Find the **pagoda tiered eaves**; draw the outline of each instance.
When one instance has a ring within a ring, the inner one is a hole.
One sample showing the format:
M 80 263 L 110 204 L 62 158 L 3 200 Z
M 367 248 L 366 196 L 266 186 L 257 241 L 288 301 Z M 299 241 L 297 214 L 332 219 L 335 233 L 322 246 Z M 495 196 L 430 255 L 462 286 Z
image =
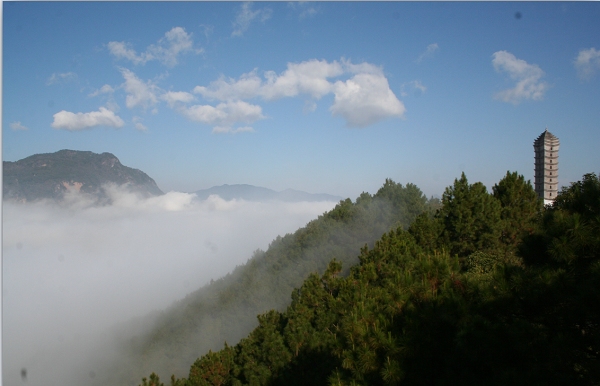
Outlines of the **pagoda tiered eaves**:
M 534 141 L 535 161 L 535 190 L 539 197 L 544 199 L 544 203 L 548 203 L 555 199 L 558 192 L 558 152 L 560 145 L 559 138 L 546 130 Z

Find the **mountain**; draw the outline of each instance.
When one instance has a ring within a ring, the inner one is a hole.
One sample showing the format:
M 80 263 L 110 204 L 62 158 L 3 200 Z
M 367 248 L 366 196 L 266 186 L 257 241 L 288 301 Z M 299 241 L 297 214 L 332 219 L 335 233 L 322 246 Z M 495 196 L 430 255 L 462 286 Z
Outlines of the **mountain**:
M 32 201 L 42 199 L 61 200 L 66 192 L 73 191 L 89 194 L 98 198 L 104 198 L 102 185 L 112 183 L 118 185 L 126 185 L 130 190 L 146 197 L 164 194 L 158 187 L 155 181 L 142 171 L 122 165 L 117 157 L 110 153 L 97 154 L 90 151 L 61 150 L 54 153 L 37 154 L 14 162 L 3 161 L 3 199 L 13 199 L 23 201 Z
M 274 239 L 266 251 L 256 250 L 247 263 L 237 267 L 229 274 L 191 293 L 156 316 L 149 316 L 142 321 L 129 325 L 122 331 L 133 331 L 132 335 L 125 332 L 118 335 L 119 353 L 111 356 L 106 362 L 93 360 L 97 365 L 96 376 L 91 384 L 88 377 L 84 383 L 93 386 L 124 385 L 138 385 L 141 378 L 153 371 L 165 376 L 173 374 L 179 377 L 188 375 L 191 363 L 209 351 L 221 349 L 224 341 L 235 344 L 258 325 L 257 315 L 273 309 L 283 311 L 290 303 L 290 293 L 314 272 L 323 273 L 332 259 L 343 263 L 347 274 L 350 266 L 357 264 L 360 249 L 366 245 L 370 247 L 385 233 L 400 226 L 406 228 L 423 212 L 433 213 L 439 205 L 436 199 L 429 200 L 415 184 L 404 185 L 387 180 L 375 195 L 363 193 L 353 202 L 349 199 L 342 200 L 335 207 L 296 231 Z M 235 242 L 237 235 L 233 235 L 230 242 Z
M 212 195 L 217 195 L 225 200 L 240 199 L 248 201 L 284 201 L 289 202 L 310 201 L 340 201 L 343 197 L 326 194 L 313 194 L 301 191 L 289 189 L 279 192 L 266 188 L 244 184 L 226 185 L 212 187 L 208 189 L 200 190 L 194 192 L 199 199 L 205 199 Z

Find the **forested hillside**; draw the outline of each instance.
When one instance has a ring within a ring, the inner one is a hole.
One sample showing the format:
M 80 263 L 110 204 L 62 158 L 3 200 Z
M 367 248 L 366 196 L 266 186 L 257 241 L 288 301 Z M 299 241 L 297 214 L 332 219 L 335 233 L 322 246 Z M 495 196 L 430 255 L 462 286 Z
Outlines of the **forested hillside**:
M 246 264 L 238 267 L 228 275 L 191 294 L 160 314 L 145 333 L 138 333 L 134 339 L 121 339 L 121 355 L 106 366 L 109 370 L 98 374 L 92 382 L 97 385 L 131 384 L 137 385 L 142 376 L 154 371 L 160 374 L 184 376 L 188 374 L 190 364 L 210 350 L 220 349 L 225 341 L 236 343 L 258 325 L 256 315 L 275 309 L 282 311 L 290 304 L 290 293 L 296 288 L 312 273 L 323 273 L 332 259 L 343 262 L 347 273 L 350 267 L 358 262 L 357 252 L 365 245 L 373 246 L 375 241 L 391 229 L 408 227 L 417 216 L 425 212 L 433 214 L 439 206 L 439 199 L 428 199 L 417 186 L 411 184 L 403 185 L 388 179 L 376 194 L 362 193 L 354 202 L 348 199 L 342 201 L 334 208 L 295 232 L 275 239 L 266 251 L 257 250 Z
M 434 215 L 421 214 L 406 231 L 402 226 L 387 233 L 374 244 L 360 250 L 359 261 L 347 275 L 342 274 L 348 263 L 332 259 L 324 274 L 312 274 L 296 289 L 289 291 L 293 302 L 284 311 L 272 310 L 258 316 L 259 325 L 241 342 L 207 354 L 194 361 L 187 378 L 170 380 L 175 385 L 462 385 L 599 385 L 600 380 L 600 181 L 594 173 L 562 190 L 552 207 L 542 208 L 530 184 L 515 173 L 509 173 L 488 193 L 481 183 L 470 184 L 464 175 L 444 192 L 441 209 Z M 315 222 L 343 218 L 370 218 L 360 215 L 362 198 L 356 204 L 344 203 Z M 153 373 L 142 385 L 161 385 L 159 377 Z M 256 265 L 268 260 L 268 254 L 255 257 Z M 310 223 L 298 236 L 313 229 Z M 372 224 L 367 220 L 355 228 Z M 273 248 L 285 241 L 278 239 Z

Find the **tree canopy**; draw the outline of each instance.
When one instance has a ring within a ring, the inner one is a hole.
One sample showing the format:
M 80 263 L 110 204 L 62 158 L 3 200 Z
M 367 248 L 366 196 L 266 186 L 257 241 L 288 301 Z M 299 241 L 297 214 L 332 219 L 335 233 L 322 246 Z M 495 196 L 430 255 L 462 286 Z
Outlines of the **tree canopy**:
M 433 215 L 426 213 L 416 216 L 409 230 L 401 226 L 386 233 L 371 246 L 362 246 L 357 263 L 346 276 L 341 261 L 332 259 L 323 274 L 313 273 L 297 288 L 291 291 L 292 302 L 284 311 L 271 310 L 258 316 L 258 326 L 237 344 L 198 358 L 191 367 L 188 378 L 172 379 L 172 385 L 441 385 L 466 384 L 491 385 L 600 385 L 600 186 L 600 180 L 592 174 L 562 190 L 553 205 L 544 209 L 533 197 L 531 185 L 514 173 L 508 173 L 488 194 L 481 183 L 469 184 L 464 173 L 444 194 L 442 208 Z M 334 215 L 352 216 L 354 205 L 342 202 Z

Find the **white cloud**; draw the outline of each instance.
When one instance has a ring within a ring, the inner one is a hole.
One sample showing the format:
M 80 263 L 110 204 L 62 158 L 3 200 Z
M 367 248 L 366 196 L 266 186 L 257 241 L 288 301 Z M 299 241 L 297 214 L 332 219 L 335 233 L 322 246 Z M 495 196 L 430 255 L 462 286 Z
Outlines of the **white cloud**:
M 177 65 L 177 56 L 181 53 L 187 52 L 193 50 L 193 43 L 191 34 L 186 33 L 184 29 L 180 27 L 175 27 L 166 33 L 164 37 L 160 39 L 157 45 L 151 45 L 147 50 L 155 57 L 164 64 L 171 67 Z M 194 50 L 198 53 L 202 53 L 202 50 Z
M 138 106 L 145 109 L 154 105 L 158 102 L 158 98 L 156 94 L 159 90 L 158 87 L 149 81 L 145 83 L 140 79 L 131 71 L 121 67 L 121 72 L 125 80 L 123 87 L 128 94 L 126 97 L 126 106 L 131 109 Z
M 433 44 L 428 45 L 425 51 L 417 58 L 416 63 L 419 63 L 425 59 L 433 57 L 434 53 L 439 49 L 439 47 L 437 43 L 433 43 Z
M 510 78 L 517 82 L 514 88 L 504 90 L 495 94 L 495 98 L 509 103 L 517 104 L 524 100 L 530 99 L 533 100 L 541 100 L 549 87 L 549 85 L 541 80 L 545 73 L 538 65 L 533 64 L 529 64 L 525 61 L 517 58 L 512 54 L 506 51 L 499 51 L 494 53 L 492 62 L 494 67 L 497 72 L 505 72 L 509 74 Z
M 215 132 L 230 132 L 235 124 L 242 122 L 248 124 L 265 118 L 262 114 L 262 108 L 257 105 L 253 105 L 243 101 L 237 100 L 219 104 L 215 107 L 210 105 L 196 105 L 188 107 L 183 107 L 178 110 L 190 120 L 208 125 L 215 126 Z
M 77 75 L 76 74 L 72 72 L 67 72 L 69 73 L 54 73 L 47 79 L 46 84 L 47 85 L 51 85 L 59 83 L 65 83 L 76 80 L 77 79 Z
M 594 76 L 596 71 L 600 69 L 600 51 L 593 48 L 585 50 L 581 50 L 578 55 L 574 62 L 575 67 L 578 73 L 578 76 L 583 80 L 590 80 Z
M 118 59 L 125 59 L 131 61 L 134 65 L 143 64 L 149 61 L 156 60 L 167 66 L 174 67 L 178 62 L 178 54 L 189 52 L 201 53 L 203 49 L 194 49 L 192 35 L 187 33 L 183 27 L 173 27 L 170 31 L 166 32 L 164 37 L 160 39 L 157 43 L 149 46 L 146 51 L 139 54 L 126 43 L 113 41 L 107 44 L 110 53 Z
M 123 42 L 118 42 L 114 41 L 108 43 L 107 46 L 111 54 L 119 59 L 126 59 L 130 61 L 134 64 L 145 64 L 147 61 L 152 59 L 145 53 L 138 55 L 135 50 L 131 49 L 127 43 Z
M 113 87 L 107 84 L 105 84 L 99 89 L 87 95 L 90 97 L 94 97 L 103 94 L 109 94 L 114 92 L 115 91 Z
M 114 114 L 114 112 L 100 106 L 99 111 L 95 111 L 86 113 L 74 113 L 63 110 L 53 115 L 54 120 L 51 126 L 56 129 L 65 129 L 71 131 L 75 131 L 90 128 L 97 126 L 107 126 L 117 128 L 122 127 L 124 123 L 122 119 Z
M 22 125 L 20 121 L 16 121 L 18 122 L 14 122 L 10 123 L 10 128 L 15 131 L 20 131 L 29 130 L 29 128 L 23 125 Z
M 405 111 L 405 107 L 401 101 L 399 101 L 390 88 L 386 78 L 382 75 L 377 75 L 364 73 L 358 74 L 345 82 L 337 81 L 334 85 L 334 102 L 330 109 L 333 115 L 338 115 L 344 118 L 349 127 L 365 127 L 383 119 L 391 117 L 403 117 Z
M 250 99 L 259 96 L 267 100 L 278 99 L 284 97 L 293 97 L 302 93 L 310 95 L 314 98 L 318 99 L 332 91 L 332 84 L 326 79 L 344 74 L 344 67 L 336 61 L 329 63 L 324 60 L 310 60 L 299 63 L 288 63 L 287 68 L 282 74 L 278 75 L 273 71 L 265 71 L 265 81 L 258 77 L 256 69 L 249 73 L 243 74 L 238 80 L 222 77 L 216 81 L 210 83 L 209 87 L 198 86 L 194 88 L 194 92 L 199 94 L 208 99 L 224 100 Z M 351 64 L 346 67 L 354 70 Z
M 262 85 L 262 81 L 256 74 L 256 69 L 251 72 L 244 74 L 237 80 L 230 78 L 226 79 L 223 75 L 217 80 L 210 83 L 208 87 L 196 86 L 193 91 L 210 100 L 222 100 L 220 101 L 243 99 L 250 99 L 259 95 Z
M 188 103 L 194 100 L 194 96 L 192 94 L 185 92 L 176 92 L 170 91 L 161 95 L 161 99 L 167 102 L 168 105 L 172 108 L 178 103 Z
M 381 67 L 365 62 L 357 64 L 342 58 L 341 62 L 314 59 L 298 63 L 288 63 L 286 70 L 279 75 L 273 71 L 266 71 L 263 79 L 258 76 L 256 69 L 236 79 L 222 77 L 206 86 L 196 86 L 193 91 L 209 100 L 236 101 L 260 98 L 268 101 L 286 97 L 295 97 L 302 94 L 310 96 L 313 100 L 306 103 L 303 110 L 305 113 L 316 109 L 315 101 L 332 92 L 335 96 L 334 105 L 330 108 L 333 114 L 345 118 L 349 127 L 363 127 L 388 117 L 402 117 L 405 110 L 404 105 L 399 101 L 391 90 Z M 214 115 L 220 112 L 210 106 L 197 106 L 194 114 L 202 112 L 202 116 Z M 353 77 L 345 81 L 332 82 L 332 78 L 338 78 L 344 75 L 353 75 Z M 427 89 L 419 81 L 414 81 L 413 87 L 423 92 Z
M 344 72 L 342 65 L 336 61 L 329 63 L 324 60 L 311 60 L 299 63 L 288 63 L 287 70 L 278 76 L 272 71 L 265 72 L 266 81 L 261 90 L 261 94 L 265 99 L 270 100 L 285 97 L 290 97 L 295 96 L 301 93 L 308 94 L 314 98 L 318 99 L 332 91 L 332 85 L 326 78 L 341 76 Z
M 254 20 L 258 20 L 262 22 L 266 21 L 271 17 L 272 11 L 270 8 L 264 8 L 260 10 L 252 11 L 252 2 L 244 2 L 241 6 L 239 10 L 233 23 L 233 28 L 232 37 L 238 36 L 242 36 L 249 27 Z

